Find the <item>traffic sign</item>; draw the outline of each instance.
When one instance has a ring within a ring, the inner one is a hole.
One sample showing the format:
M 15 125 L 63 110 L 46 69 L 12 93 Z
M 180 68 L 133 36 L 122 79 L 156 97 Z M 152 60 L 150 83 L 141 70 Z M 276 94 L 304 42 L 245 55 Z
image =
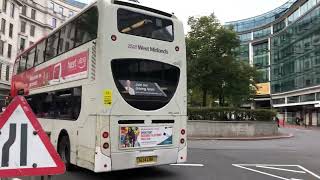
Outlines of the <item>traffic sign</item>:
M 18 96 L 12 101 L 0 118 L 0 177 L 40 176 L 62 174 L 65 172 L 65 167 L 63 162 L 51 143 L 47 135 L 43 130 L 32 110 L 24 97 Z

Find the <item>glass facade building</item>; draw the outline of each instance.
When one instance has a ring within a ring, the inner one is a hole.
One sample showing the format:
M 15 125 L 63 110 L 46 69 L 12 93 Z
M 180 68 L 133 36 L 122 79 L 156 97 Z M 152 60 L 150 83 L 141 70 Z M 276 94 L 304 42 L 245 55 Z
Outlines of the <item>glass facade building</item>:
M 290 123 L 294 123 L 297 117 L 302 118 L 305 124 L 310 125 L 320 125 L 320 0 L 289 0 L 288 2 L 276 9 L 259 16 L 237 21 L 226 23 L 226 26 L 232 26 L 238 34 L 241 42 L 238 59 L 247 61 L 261 72 L 259 83 L 269 86 L 269 94 L 260 93 L 256 98 L 256 104 L 259 104 L 261 98 L 265 100 L 269 99 L 271 106 L 279 111 L 279 117 Z
M 255 66 L 261 74 L 260 78 L 258 79 L 258 83 L 264 83 L 269 82 L 269 71 L 270 67 L 269 60 L 269 46 L 268 42 L 264 42 L 256 45 L 253 45 L 253 66 Z
M 235 31 L 240 33 L 241 32 L 250 31 L 254 30 L 258 27 L 261 27 L 269 24 L 274 22 L 277 19 L 283 15 L 297 0 L 290 0 L 281 6 L 271 11 L 261 15 L 246 19 L 237 21 L 227 22 L 226 25 L 231 25 L 233 26 Z
M 320 85 L 320 7 L 317 7 L 296 22 L 290 25 L 283 31 L 275 35 L 272 39 L 271 47 L 272 61 L 272 92 L 275 93 L 280 93 L 297 90 Z

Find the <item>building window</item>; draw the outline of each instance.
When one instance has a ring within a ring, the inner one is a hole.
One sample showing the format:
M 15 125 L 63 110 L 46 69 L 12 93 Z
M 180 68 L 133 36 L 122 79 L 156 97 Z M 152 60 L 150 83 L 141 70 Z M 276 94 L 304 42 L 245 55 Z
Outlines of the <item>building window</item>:
M 57 23 L 57 19 L 53 18 L 52 19 L 52 27 L 55 28 L 56 28 Z
M 14 14 L 15 6 L 12 2 L 10 8 L 11 12 L 10 10 L 10 15 L 13 19 L 14 18 Z
M 2 63 L 0 63 L 0 81 L 2 78 Z
M 254 66 L 258 69 L 264 68 L 264 67 L 269 65 L 269 55 L 268 42 L 260 44 L 258 44 L 253 46 L 253 62 Z
M 272 103 L 275 104 L 285 104 L 285 98 L 282 98 L 278 99 L 272 99 Z
M 288 18 L 288 24 L 290 24 L 295 21 L 295 20 L 299 18 L 300 14 L 299 9 L 296 10 L 296 11 L 291 14 Z
M 37 10 L 33 9 L 31 11 L 31 19 L 35 20 L 36 18 L 36 11 Z
M 49 2 L 49 9 L 52 9 L 53 11 L 54 7 L 54 3 L 53 2 Z
M 242 44 L 237 48 L 235 50 L 237 53 L 237 57 L 235 58 L 239 61 L 242 61 L 246 63 L 249 63 L 249 44 Z
M 301 97 L 301 102 L 315 101 L 315 97 L 316 97 L 314 93 L 313 94 L 309 94 L 303 95 Z
M 9 0 L 3 0 L 2 8 L 3 12 L 6 12 L 7 6 L 7 1 Z
M 26 14 L 27 10 L 27 6 L 25 5 L 23 5 L 22 8 L 22 15 L 26 16 L 27 12 Z
M 292 97 L 288 97 L 287 100 L 288 104 L 293 103 L 299 103 L 300 101 L 300 97 L 298 96 L 294 96 Z
M 13 34 L 13 24 L 10 23 L 9 30 L 9 37 L 12 38 Z
M 273 33 L 276 33 L 282 30 L 286 27 L 286 24 L 284 20 L 278 23 L 273 25 Z
M 63 7 L 59 7 L 59 12 L 62 16 L 63 14 Z
M 1 21 L 1 30 L 2 34 L 5 34 L 6 22 L 5 18 L 4 20 L 3 18 Z
M 34 37 L 35 33 L 35 27 L 36 26 L 32 25 L 30 27 L 30 36 Z
M 258 71 L 260 74 L 260 75 L 257 79 L 258 84 L 259 83 L 262 83 L 269 82 L 269 69 L 267 68 L 263 68 L 265 69 L 258 69 Z
M 10 67 L 8 64 L 6 67 L 6 81 L 9 81 Z
M 74 14 L 74 12 L 73 11 L 69 11 L 69 17 L 73 16 Z
M 25 33 L 26 29 L 26 22 L 22 21 L 21 22 L 21 32 L 24 33 Z
M 4 49 L 4 41 L 0 40 L 0 55 L 3 55 Z
M 25 41 L 27 41 L 23 38 L 21 38 L 20 41 L 20 50 L 24 50 L 25 48 Z
M 251 33 L 246 33 L 248 34 L 243 34 L 239 35 L 239 38 L 241 42 L 243 42 L 250 41 L 252 39 L 251 35 L 252 37 Z
M 271 28 L 269 27 L 267 28 L 253 32 L 253 38 L 256 39 L 262 38 L 266 37 L 271 34 Z
M 7 57 L 10 58 L 11 58 L 12 54 L 12 45 L 10 44 L 8 44 L 8 48 Z

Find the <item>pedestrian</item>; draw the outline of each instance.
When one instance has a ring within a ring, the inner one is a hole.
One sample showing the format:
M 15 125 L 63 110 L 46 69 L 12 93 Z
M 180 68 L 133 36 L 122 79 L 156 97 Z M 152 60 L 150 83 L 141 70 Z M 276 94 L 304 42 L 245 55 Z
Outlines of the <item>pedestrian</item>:
M 300 125 L 300 118 L 298 117 L 296 117 L 295 121 L 296 125 Z
M 276 115 L 275 120 L 276 122 L 278 127 L 280 127 L 280 124 L 279 119 Z
M 299 119 L 299 125 L 302 126 L 303 124 L 303 118 L 301 116 Z

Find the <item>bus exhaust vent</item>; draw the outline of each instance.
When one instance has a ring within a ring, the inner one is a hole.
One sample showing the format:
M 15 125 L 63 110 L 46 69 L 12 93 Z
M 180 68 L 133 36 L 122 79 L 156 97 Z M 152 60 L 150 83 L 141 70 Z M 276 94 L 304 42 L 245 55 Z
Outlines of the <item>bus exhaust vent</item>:
M 152 124 L 172 124 L 176 121 L 173 120 L 152 120 Z
M 144 120 L 120 120 L 119 119 L 118 124 L 144 124 Z

